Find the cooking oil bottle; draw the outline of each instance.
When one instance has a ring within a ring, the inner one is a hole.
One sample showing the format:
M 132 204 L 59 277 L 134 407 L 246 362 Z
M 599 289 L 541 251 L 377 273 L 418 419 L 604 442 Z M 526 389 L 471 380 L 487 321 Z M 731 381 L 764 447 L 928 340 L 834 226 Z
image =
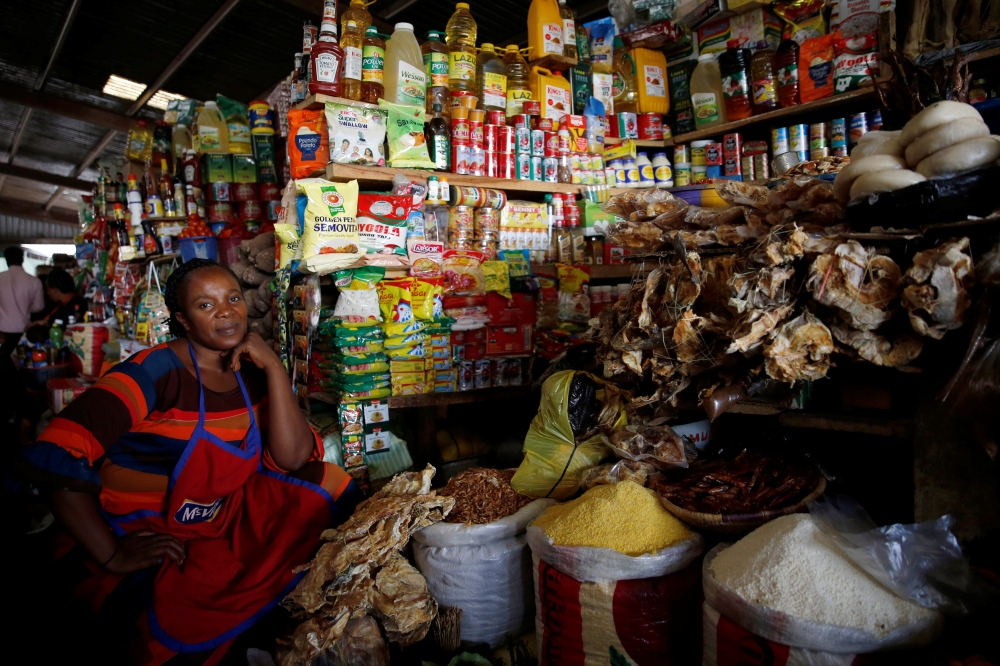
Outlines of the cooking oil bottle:
M 362 68 L 361 101 L 377 105 L 377 99 L 385 97 L 384 75 L 385 44 L 374 26 L 369 26 L 366 31 L 365 38 L 362 43 Z
M 229 150 L 228 131 L 228 126 L 216 102 L 211 100 L 205 102 L 204 106 L 198 116 L 198 135 L 196 148 L 199 154 L 214 153 L 228 154 Z
M 533 62 L 550 55 L 564 56 L 563 29 L 563 20 L 557 0 L 532 0 L 528 12 L 528 45 L 531 50 L 529 57 Z
M 566 0 L 558 0 L 559 11 L 562 18 L 563 37 L 564 47 L 564 54 L 567 58 L 578 59 L 578 51 L 575 37 L 576 33 L 575 16 L 572 10 L 566 4 Z
M 361 100 L 362 68 L 362 44 L 364 37 L 354 20 L 346 21 L 340 44 L 344 54 L 344 63 L 341 77 L 342 97 L 356 101 Z
M 426 86 L 426 77 L 419 45 L 413 33 L 413 26 L 409 23 L 397 23 L 393 32 L 386 44 L 384 67 L 385 100 L 396 103 L 425 106 Z
M 523 113 L 523 101 L 533 99 L 529 81 L 528 65 L 520 53 L 518 45 L 512 44 L 507 46 L 503 61 L 507 71 L 506 113 L 507 117 Z
M 354 21 L 359 34 L 365 35 L 368 27 L 372 24 L 372 15 L 367 11 L 365 0 L 351 0 L 349 9 L 343 12 L 341 20 L 342 22 L 342 34 L 346 34 L 349 21 Z
M 456 10 L 449 20 L 446 26 L 446 43 L 450 49 L 449 58 L 449 88 L 453 94 L 457 92 L 469 94 L 475 94 L 477 87 L 476 75 L 477 61 L 476 51 L 477 25 L 469 10 L 469 4 L 460 1 L 456 6 Z
M 697 66 L 692 73 L 690 81 L 690 90 L 695 122 L 698 130 L 726 122 L 726 118 L 720 68 L 713 53 L 699 55 Z
M 449 70 L 449 48 L 442 40 L 444 33 L 437 31 L 428 31 L 427 36 L 427 41 L 421 45 L 421 49 L 427 81 L 426 111 L 433 114 L 433 108 L 435 104 L 441 105 L 442 109 L 450 109 Z
M 655 113 L 664 114 L 669 111 L 669 99 L 667 95 L 666 77 L 667 65 L 665 56 L 662 51 L 643 48 L 635 48 L 630 51 L 635 66 L 638 98 L 638 113 Z
M 477 91 L 479 108 L 488 111 L 505 111 L 507 102 L 507 69 L 504 63 L 496 53 L 492 44 L 484 43 L 480 50 L 477 67 L 477 76 L 478 86 Z
M 636 79 L 636 67 L 630 53 L 625 48 L 621 37 L 615 37 L 613 49 L 613 96 L 615 113 L 628 112 L 636 113 L 638 97 Z

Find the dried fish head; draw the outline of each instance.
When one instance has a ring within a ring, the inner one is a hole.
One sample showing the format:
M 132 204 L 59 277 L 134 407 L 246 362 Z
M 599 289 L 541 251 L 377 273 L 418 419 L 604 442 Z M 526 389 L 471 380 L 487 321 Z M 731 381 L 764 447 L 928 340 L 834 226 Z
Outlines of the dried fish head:
M 825 377 L 830 365 L 830 355 L 834 350 L 834 344 L 830 330 L 815 316 L 807 312 L 794 319 L 783 324 L 777 331 L 772 341 L 764 350 L 766 373 L 771 377 L 780 381 L 816 380 Z
M 887 338 L 872 331 L 859 331 L 839 323 L 835 323 L 830 326 L 833 334 L 837 341 L 853 349 L 859 357 L 878 366 L 895 367 L 908 365 L 919 356 L 923 348 L 923 339 L 912 334 L 904 332 L 898 335 L 891 341 Z
M 819 255 L 810 266 L 806 287 L 818 302 L 835 309 L 845 321 L 858 330 L 873 330 L 891 318 L 890 306 L 899 294 L 900 269 L 889 257 L 878 255 L 852 239 L 837 247 L 834 254 Z
M 974 282 L 975 274 L 972 259 L 967 253 L 969 242 L 967 238 L 946 241 L 934 248 L 915 254 L 912 266 L 905 273 L 902 303 L 909 313 L 909 318 L 914 331 L 923 336 L 941 339 L 947 331 L 961 327 L 965 320 L 965 315 L 971 304 L 970 290 Z

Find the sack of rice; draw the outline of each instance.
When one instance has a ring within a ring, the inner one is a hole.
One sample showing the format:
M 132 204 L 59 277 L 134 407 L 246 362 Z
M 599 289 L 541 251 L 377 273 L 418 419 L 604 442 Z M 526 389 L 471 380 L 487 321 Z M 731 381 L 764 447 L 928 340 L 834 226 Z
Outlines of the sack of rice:
M 447 520 L 414 533 L 414 561 L 427 581 L 428 589 L 441 606 L 462 608 L 461 640 L 473 643 L 486 643 L 495 648 L 511 637 L 518 636 L 531 627 L 534 613 L 530 556 L 524 534 L 528 524 L 556 501 L 545 499 L 535 499 L 518 494 L 508 483 L 514 471 L 473 468 L 454 477 L 438 494 L 455 497 L 456 504 Z
M 630 480 L 596 486 L 575 500 L 551 507 L 528 527 L 528 543 L 532 550 L 536 606 L 536 635 L 540 665 L 580 664 L 587 665 L 627 663 L 637 666 L 693 663 L 698 653 L 699 567 L 690 565 L 703 551 L 703 540 L 663 508 L 653 492 Z
M 820 530 L 808 514 L 793 514 L 770 521 L 734 544 L 720 544 L 707 554 L 703 563 L 704 613 L 704 665 L 721 666 L 738 663 L 732 659 L 739 653 L 744 631 L 786 652 L 792 647 L 816 659 L 804 663 L 851 663 L 845 655 L 855 655 L 895 648 L 920 646 L 931 642 L 941 630 L 943 619 L 941 613 L 923 607 L 890 591 L 843 553 L 827 534 Z M 730 622 L 742 631 L 729 630 Z M 825 653 L 837 660 L 823 659 Z

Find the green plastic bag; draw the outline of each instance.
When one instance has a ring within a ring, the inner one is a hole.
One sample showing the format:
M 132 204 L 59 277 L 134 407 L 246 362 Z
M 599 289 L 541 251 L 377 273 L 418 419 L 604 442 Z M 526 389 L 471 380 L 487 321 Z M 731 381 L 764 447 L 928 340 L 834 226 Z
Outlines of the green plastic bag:
M 544 497 L 563 500 L 576 493 L 585 474 L 611 453 L 599 434 L 577 444 L 569 421 L 567 408 L 569 390 L 577 372 L 569 370 L 555 373 L 546 380 L 542 387 L 542 396 L 538 413 L 532 421 L 523 447 L 525 457 L 511 481 L 512 487 L 519 493 L 533 497 Z M 613 428 L 621 428 L 628 424 L 625 412 L 621 409 Z M 604 381 L 588 373 L 581 372 L 601 386 Z M 599 390 L 596 398 L 603 400 L 605 391 Z
M 424 129 L 425 108 L 421 106 L 390 103 L 383 99 L 378 99 L 379 107 L 388 111 L 387 128 L 389 140 L 389 148 L 388 163 L 392 168 L 436 169 L 436 163 L 430 160 Z

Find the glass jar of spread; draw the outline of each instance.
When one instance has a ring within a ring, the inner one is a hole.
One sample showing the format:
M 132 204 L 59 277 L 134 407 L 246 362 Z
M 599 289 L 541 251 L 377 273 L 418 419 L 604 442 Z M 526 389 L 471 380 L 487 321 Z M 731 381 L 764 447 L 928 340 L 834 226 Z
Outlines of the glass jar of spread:
M 751 101 L 748 68 L 750 60 L 750 49 L 729 49 L 718 57 L 718 62 L 722 79 L 722 85 L 726 116 L 728 122 L 748 118 L 754 113 Z

